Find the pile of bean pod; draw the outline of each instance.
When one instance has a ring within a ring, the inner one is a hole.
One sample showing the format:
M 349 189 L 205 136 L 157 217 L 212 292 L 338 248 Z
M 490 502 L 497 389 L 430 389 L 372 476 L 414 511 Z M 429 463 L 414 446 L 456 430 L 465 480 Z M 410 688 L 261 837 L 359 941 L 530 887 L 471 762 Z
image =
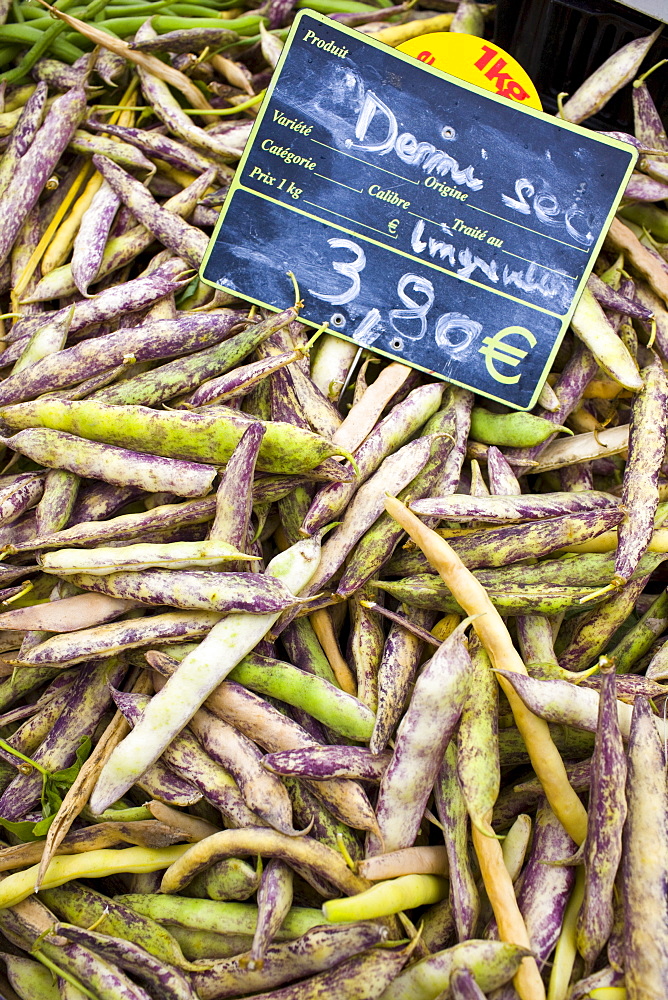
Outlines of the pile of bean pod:
M 269 0 L 258 10 L 210 0 L 188 3 L 60 0 L 52 18 L 35 0 L 0 0 L 0 288 L 3 323 L 0 392 L 0 952 L 7 1000 L 214 1000 L 218 998 L 376 1000 L 543 1000 L 658 1000 L 668 995 L 668 806 L 666 795 L 668 608 L 666 581 L 668 490 L 668 140 L 650 93 L 666 76 L 646 72 L 657 33 L 621 48 L 559 109 L 562 119 L 584 123 L 623 86 L 632 88 L 636 135 L 615 134 L 640 149 L 639 162 L 534 412 L 513 412 L 366 351 L 354 365 L 354 346 L 299 323 L 300 301 L 276 315 L 201 283 L 196 273 L 294 13 L 293 0 Z M 483 5 L 433 0 L 431 6 L 315 0 L 307 5 L 393 45 L 426 31 L 486 32 Z

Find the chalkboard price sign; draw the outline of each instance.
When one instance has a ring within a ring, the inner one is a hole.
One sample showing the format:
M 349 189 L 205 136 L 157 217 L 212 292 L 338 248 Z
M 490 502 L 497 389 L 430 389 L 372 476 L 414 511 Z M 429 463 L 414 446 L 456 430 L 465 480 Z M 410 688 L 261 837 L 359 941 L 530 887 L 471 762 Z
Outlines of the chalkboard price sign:
M 317 327 L 327 320 L 332 333 L 519 409 L 533 406 L 638 155 L 631 146 L 556 119 L 456 79 L 323 16 L 305 10 L 298 15 L 232 185 L 202 267 L 202 279 L 268 308 L 283 309 L 295 300 L 289 270 L 295 274 L 305 304 L 301 319 Z

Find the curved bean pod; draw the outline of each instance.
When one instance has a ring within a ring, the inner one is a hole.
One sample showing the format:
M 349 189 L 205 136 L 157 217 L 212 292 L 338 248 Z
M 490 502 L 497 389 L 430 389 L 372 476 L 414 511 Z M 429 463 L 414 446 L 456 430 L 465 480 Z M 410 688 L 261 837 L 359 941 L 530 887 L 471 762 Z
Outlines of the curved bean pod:
M 341 855 L 308 836 L 297 838 L 290 837 L 276 831 L 259 828 L 248 828 L 241 830 L 226 830 L 207 838 L 196 845 L 188 845 L 188 850 L 166 871 L 161 884 L 161 892 L 174 893 L 187 884 L 195 874 L 224 857 L 255 855 L 280 858 L 292 866 L 308 880 L 313 877 L 330 883 L 346 894 L 353 895 L 368 888 L 368 882 L 351 872 Z

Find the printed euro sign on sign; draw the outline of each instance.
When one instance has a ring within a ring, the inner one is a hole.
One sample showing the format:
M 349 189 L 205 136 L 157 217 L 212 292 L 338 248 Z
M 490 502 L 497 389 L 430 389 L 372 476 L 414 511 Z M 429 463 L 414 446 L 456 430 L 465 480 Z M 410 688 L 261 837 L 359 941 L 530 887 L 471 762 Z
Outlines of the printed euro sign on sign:
M 281 310 L 294 302 L 293 271 L 305 304 L 300 318 L 315 327 L 328 320 L 331 333 L 517 408 L 533 406 L 638 155 L 631 146 L 559 120 L 459 80 L 309 10 L 298 15 L 234 179 L 202 267 L 203 280 L 263 306 Z

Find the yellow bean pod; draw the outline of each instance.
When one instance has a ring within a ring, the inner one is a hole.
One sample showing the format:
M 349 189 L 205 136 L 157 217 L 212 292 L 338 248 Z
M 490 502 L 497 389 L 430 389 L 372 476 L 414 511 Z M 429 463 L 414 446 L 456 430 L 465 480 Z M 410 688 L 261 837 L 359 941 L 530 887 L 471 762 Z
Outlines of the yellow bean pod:
M 437 903 L 448 896 L 448 880 L 437 875 L 411 874 L 380 882 L 363 892 L 351 897 L 345 897 L 326 901 L 322 908 L 326 919 L 332 922 L 352 922 L 360 920 L 373 919 L 394 914 L 423 905 Z
M 59 856 L 53 858 L 41 883 L 41 889 L 52 889 L 74 879 L 89 878 L 99 878 L 121 873 L 143 874 L 167 868 L 179 859 L 191 847 L 190 843 L 161 848 L 132 847 L 120 850 L 107 849 L 97 850 L 75 855 Z M 13 906 L 30 896 L 34 892 L 39 864 L 6 877 L 0 885 L 0 909 Z

